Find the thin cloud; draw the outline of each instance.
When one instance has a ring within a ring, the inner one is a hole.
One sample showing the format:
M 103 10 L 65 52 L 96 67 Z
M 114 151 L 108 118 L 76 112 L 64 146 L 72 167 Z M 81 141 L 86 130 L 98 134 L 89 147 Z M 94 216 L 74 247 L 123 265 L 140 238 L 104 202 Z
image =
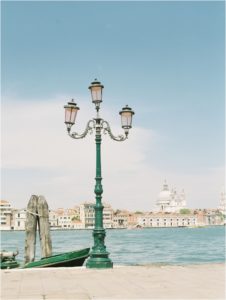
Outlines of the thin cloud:
M 2 165 L 3 169 L 2 184 L 3 197 L 11 202 L 16 207 L 25 207 L 31 194 L 43 194 L 49 203 L 50 208 L 63 207 L 71 207 L 84 201 L 94 201 L 95 167 L 95 134 L 89 135 L 85 139 L 74 140 L 67 136 L 63 110 L 64 100 L 69 98 L 62 95 L 51 100 L 22 101 L 18 99 L 5 99 L 2 108 Z M 116 142 L 110 139 L 109 136 L 103 135 L 102 152 L 103 200 L 110 203 L 114 208 L 125 208 L 133 210 L 151 210 L 162 187 L 163 180 L 166 178 L 170 186 L 175 186 L 179 190 L 184 188 L 187 195 L 187 202 L 189 207 L 218 207 L 219 196 L 223 175 L 223 168 L 212 170 L 206 170 L 206 173 L 195 174 L 195 169 L 192 174 L 182 174 L 172 170 L 161 170 L 153 167 L 152 162 L 155 158 L 150 158 L 148 152 L 154 147 L 158 147 L 157 142 L 160 137 L 151 129 L 137 127 L 136 122 L 130 133 L 128 141 L 122 142 Z M 93 107 L 82 100 L 79 105 L 81 109 L 74 130 L 80 132 L 84 129 L 88 118 L 93 116 Z M 103 110 L 103 117 L 110 118 L 113 134 L 122 134 L 119 117 L 112 118 L 113 111 Z

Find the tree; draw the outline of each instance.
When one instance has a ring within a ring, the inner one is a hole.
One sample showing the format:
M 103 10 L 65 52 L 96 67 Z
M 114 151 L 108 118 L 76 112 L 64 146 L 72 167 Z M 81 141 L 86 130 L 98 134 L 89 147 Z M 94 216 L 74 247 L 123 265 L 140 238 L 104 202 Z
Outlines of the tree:
M 183 208 L 185 209 L 181 209 L 180 212 L 180 214 L 190 214 L 191 213 L 189 209 Z

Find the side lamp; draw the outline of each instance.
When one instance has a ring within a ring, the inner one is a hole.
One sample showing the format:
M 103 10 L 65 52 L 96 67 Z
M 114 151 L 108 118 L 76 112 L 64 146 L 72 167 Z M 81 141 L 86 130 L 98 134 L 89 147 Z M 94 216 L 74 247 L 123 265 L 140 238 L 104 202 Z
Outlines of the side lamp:
M 128 130 L 132 128 L 132 118 L 135 113 L 134 112 L 127 104 L 119 113 L 121 116 L 121 124 L 123 129 L 124 129 L 126 136 L 127 136 L 129 132 L 130 131 Z
M 79 109 L 80 109 L 74 101 L 74 99 L 71 100 L 71 101 L 67 103 L 68 104 L 64 106 L 65 110 L 65 123 L 67 127 L 67 131 L 70 132 L 72 125 L 76 124 L 75 123 L 76 116 Z

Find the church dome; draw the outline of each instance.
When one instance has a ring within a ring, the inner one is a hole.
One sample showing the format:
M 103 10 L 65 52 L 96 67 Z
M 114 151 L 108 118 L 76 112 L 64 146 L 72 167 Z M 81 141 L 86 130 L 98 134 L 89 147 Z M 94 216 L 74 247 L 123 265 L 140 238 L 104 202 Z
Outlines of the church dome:
M 171 200 L 171 193 L 166 182 L 165 182 L 163 186 L 163 190 L 159 193 L 157 202 L 160 204 L 161 203 L 165 203 L 165 204 L 170 202 Z

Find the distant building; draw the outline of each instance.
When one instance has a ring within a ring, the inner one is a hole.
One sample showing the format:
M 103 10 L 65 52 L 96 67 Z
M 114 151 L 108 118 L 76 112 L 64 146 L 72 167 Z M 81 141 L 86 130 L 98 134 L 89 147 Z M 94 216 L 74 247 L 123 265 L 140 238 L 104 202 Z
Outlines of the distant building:
M 18 210 L 14 210 L 13 213 L 13 229 L 16 230 L 25 230 L 26 218 L 26 209 L 22 209 Z
M 93 229 L 95 225 L 95 211 L 94 207 L 95 205 L 94 203 L 86 202 L 82 204 L 81 204 L 79 208 L 80 208 L 80 221 L 82 222 L 83 226 L 83 228 L 88 229 Z M 113 226 L 113 211 L 112 207 L 108 204 L 107 203 L 103 203 L 104 208 L 103 211 L 103 227 L 106 228 L 112 228 Z
M 128 220 L 129 212 L 124 210 L 122 211 L 118 211 L 118 212 L 116 211 L 113 218 L 113 228 L 127 228 L 128 224 Z
M 154 211 L 159 212 L 170 212 L 168 213 L 175 212 L 179 212 L 181 209 L 186 208 L 186 204 L 185 193 L 183 189 L 182 192 L 178 193 L 177 192 L 174 188 L 170 192 L 168 185 L 165 180 L 162 191 L 159 193 L 156 204 L 154 210 Z
M 2 200 L 0 200 L 0 230 L 11 230 L 12 214 L 12 210 L 11 205 L 8 201 Z
M 103 227 L 107 229 L 108 228 L 113 228 L 113 211 L 112 207 L 108 204 L 107 203 L 103 203 L 104 207 L 103 212 Z
M 184 215 L 176 213 L 152 213 L 138 217 L 138 224 L 142 227 L 188 227 L 197 226 L 197 217 L 193 215 Z
M 58 223 L 58 212 L 54 210 L 55 211 L 49 211 L 49 218 L 50 228 L 57 228 L 59 226 Z
M 220 194 L 220 204 L 218 208 L 222 214 L 226 215 L 226 196 L 225 189 L 222 189 L 221 193 Z
M 94 205 L 96 204 L 92 203 L 88 203 L 86 202 L 80 205 L 80 219 L 83 225 L 83 228 L 86 229 L 90 229 L 94 228 L 95 220 L 95 216 Z
M 204 209 L 204 213 L 205 225 L 223 225 L 224 223 L 224 218 L 218 209 L 210 209 L 212 210 L 208 209 L 209 210 Z
M 128 228 L 135 228 L 138 223 L 138 218 L 144 214 L 142 212 L 138 212 L 132 213 L 134 212 L 129 212 L 127 216 L 127 222 Z
M 83 225 L 82 221 L 78 220 L 73 220 L 71 223 L 71 228 L 74 229 L 84 229 L 84 225 Z
M 75 209 L 59 209 L 59 210 L 55 212 L 58 214 L 57 221 L 58 226 L 64 229 L 71 229 L 73 228 L 72 223 L 72 221 L 76 219 L 78 217 L 77 212 Z M 52 222 L 53 224 L 53 220 L 52 218 Z M 54 217 L 54 215 L 51 216 Z

